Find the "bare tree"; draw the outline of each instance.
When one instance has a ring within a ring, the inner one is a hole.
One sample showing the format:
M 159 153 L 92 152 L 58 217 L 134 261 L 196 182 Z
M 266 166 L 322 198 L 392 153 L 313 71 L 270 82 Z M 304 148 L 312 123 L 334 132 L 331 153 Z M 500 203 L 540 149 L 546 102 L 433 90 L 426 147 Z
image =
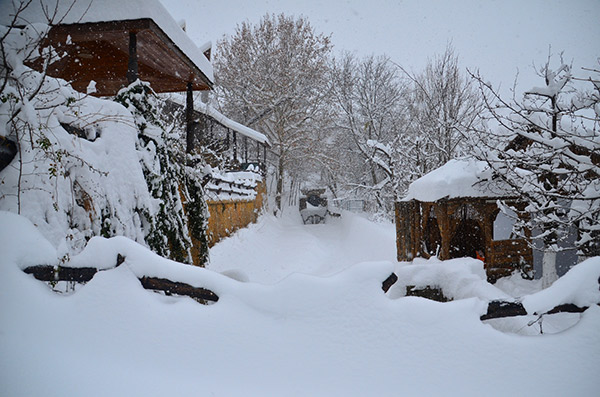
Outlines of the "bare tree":
M 398 185 L 403 183 L 403 173 L 399 173 L 396 168 L 399 163 L 397 148 L 402 142 L 402 134 L 404 129 L 406 88 L 403 81 L 398 77 L 397 69 L 386 56 L 370 56 L 359 60 L 351 54 L 345 54 L 335 64 L 332 70 L 332 96 L 339 115 L 335 124 L 336 132 L 333 148 L 339 158 L 345 159 L 340 174 L 346 176 L 344 183 L 348 188 L 361 191 L 376 199 L 379 208 L 385 211 L 391 210 L 391 205 L 398 195 Z
M 561 57 L 557 66 L 552 66 L 551 55 L 538 71 L 545 84 L 526 91 L 521 100 L 506 100 L 478 75 L 473 75 L 484 97 L 486 106 L 494 122 L 493 127 L 482 130 L 474 152 L 478 157 L 487 161 L 495 172 L 496 177 L 505 183 L 526 203 L 525 208 L 511 208 L 523 214 L 517 221 L 515 227 L 520 233 L 537 228 L 541 230 L 540 234 L 533 237 L 542 241 L 544 249 L 543 270 L 546 286 L 556 278 L 555 262 L 557 250 L 575 248 L 565 245 L 570 231 L 576 229 L 578 237 L 575 245 L 581 256 L 599 255 L 600 251 L 600 82 L 600 70 L 587 70 L 593 74 L 585 78 L 574 78 L 570 67 Z M 588 83 L 588 88 L 583 87 L 582 82 Z
M 224 38 L 218 45 L 214 63 L 218 95 L 228 114 L 233 115 L 241 122 L 255 125 L 270 138 L 278 157 L 278 169 L 276 203 L 280 210 L 285 177 L 289 170 L 300 166 L 316 148 L 311 146 L 311 136 L 317 119 L 322 116 L 322 108 L 326 95 L 326 79 L 331 46 L 329 37 L 316 33 L 306 18 L 267 14 L 255 26 L 246 21 L 238 26 L 233 36 Z
M 403 72 L 412 82 L 411 94 L 406 103 L 413 121 L 408 132 L 413 143 L 410 155 L 419 175 L 423 175 L 464 153 L 465 143 L 465 138 L 478 120 L 479 116 L 483 109 L 482 102 L 472 82 L 461 73 L 457 56 L 452 46 L 448 45 L 444 53 L 429 60 L 424 72 L 417 74 L 411 73 L 400 67 Z

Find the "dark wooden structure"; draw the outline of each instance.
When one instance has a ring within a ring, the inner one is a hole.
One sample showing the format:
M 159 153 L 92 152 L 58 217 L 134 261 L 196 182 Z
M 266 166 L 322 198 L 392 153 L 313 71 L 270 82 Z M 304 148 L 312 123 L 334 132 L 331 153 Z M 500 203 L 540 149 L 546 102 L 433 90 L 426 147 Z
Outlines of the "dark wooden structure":
M 67 55 L 48 66 L 48 75 L 65 79 L 78 91 L 85 92 L 90 80 L 96 81 L 96 91 L 93 95 L 104 96 L 113 96 L 123 87 L 138 79 L 149 82 L 154 92 L 186 92 L 189 86 L 193 91 L 206 90 L 212 88 L 212 83 L 202 70 L 182 51 L 152 19 L 145 18 L 136 20 L 130 20 L 56 25 L 51 27 L 46 44 L 52 45 L 57 51 Z
M 82 15 L 66 15 L 68 23 L 50 23 L 51 27 L 45 39 L 42 43 L 42 47 L 52 47 L 55 52 L 62 55 L 47 65 L 46 72 L 49 76 L 65 79 L 76 90 L 87 94 L 90 82 L 95 81 L 95 88 L 88 93 L 97 96 L 114 96 L 122 89 L 138 79 L 150 83 L 151 88 L 157 93 L 174 92 L 186 92 L 187 98 L 186 120 L 187 150 L 189 154 L 193 149 L 193 91 L 211 90 L 212 86 L 212 68 L 208 59 L 210 49 L 203 54 L 185 35 L 166 11 L 156 16 L 164 25 L 160 25 L 150 17 L 142 17 L 135 19 L 120 19 L 101 21 L 86 21 L 87 15 L 84 8 Z M 46 60 L 40 58 L 29 65 L 38 70 L 43 70 Z M 117 2 L 112 1 L 105 4 L 90 4 L 90 8 L 115 7 Z M 168 26 L 177 38 L 169 36 L 160 26 Z M 70 8 L 73 4 L 58 1 L 60 5 Z M 83 22 L 69 22 L 77 17 L 82 18 Z M 181 48 L 176 44 L 185 45 L 187 49 Z M 78 14 L 73 9 L 70 14 Z M 115 11 L 114 15 L 118 16 L 119 12 Z M 140 15 L 147 15 L 140 11 Z
M 463 257 L 471 257 L 483 260 L 489 282 L 494 282 L 501 277 L 509 275 L 515 270 L 533 265 L 533 253 L 527 239 L 494 240 L 494 222 L 500 210 L 496 204 L 497 198 L 473 197 L 450 198 L 443 198 L 434 202 L 423 202 L 415 200 L 397 202 L 395 209 L 397 236 L 397 252 L 399 261 L 409 261 L 417 257 L 428 258 L 435 255 L 442 260 Z
M 250 129 L 226 117 L 204 103 L 184 104 L 176 94 L 168 97 L 164 104 L 165 113 L 174 116 L 183 116 L 183 119 L 171 119 L 180 122 L 191 122 L 190 128 L 196 132 L 196 139 L 187 142 L 187 147 L 191 148 L 189 152 L 199 144 L 205 161 L 213 167 L 224 169 L 228 171 L 245 171 L 251 165 L 264 175 L 266 174 L 267 154 L 271 157 L 276 155 L 271 149 L 271 144 L 265 136 L 257 131 L 254 133 L 263 136 L 264 140 L 258 140 L 252 136 L 248 136 L 246 131 Z M 193 109 L 188 115 L 186 109 Z

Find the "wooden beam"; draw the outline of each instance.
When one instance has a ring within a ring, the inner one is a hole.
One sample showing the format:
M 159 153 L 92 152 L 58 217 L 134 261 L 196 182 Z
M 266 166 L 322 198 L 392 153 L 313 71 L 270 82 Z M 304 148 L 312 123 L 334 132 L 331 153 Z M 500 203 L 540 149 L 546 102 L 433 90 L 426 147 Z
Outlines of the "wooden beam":
M 237 135 L 236 131 L 232 131 L 233 141 L 233 161 L 236 162 L 237 162 Z
M 131 84 L 139 78 L 138 60 L 137 51 L 137 36 L 136 32 L 131 32 L 130 30 L 129 35 L 129 50 L 128 63 L 127 76 L 126 74 L 128 84 Z
M 186 107 L 185 111 L 186 119 L 186 153 L 191 153 L 194 149 L 194 137 L 193 112 L 194 114 L 193 98 L 192 83 L 188 81 L 187 85 L 186 96 Z

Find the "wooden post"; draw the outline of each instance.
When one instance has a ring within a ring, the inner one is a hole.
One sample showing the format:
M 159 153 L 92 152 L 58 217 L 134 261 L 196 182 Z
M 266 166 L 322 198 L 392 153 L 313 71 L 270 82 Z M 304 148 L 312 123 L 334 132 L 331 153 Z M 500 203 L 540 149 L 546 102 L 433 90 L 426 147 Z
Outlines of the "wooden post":
M 248 163 L 248 138 L 246 137 L 244 137 L 244 162 L 247 163 Z
M 193 109 L 193 100 L 192 83 L 188 81 L 187 85 L 186 102 L 186 109 L 185 113 L 186 119 L 186 153 L 191 153 L 194 149 L 194 140 Z
M 237 135 L 236 131 L 232 131 L 233 137 L 233 161 L 236 162 L 237 162 Z
M 138 68 L 137 49 L 137 37 L 135 32 L 129 32 L 129 50 L 128 67 L 126 76 L 128 84 L 131 84 L 139 78 Z

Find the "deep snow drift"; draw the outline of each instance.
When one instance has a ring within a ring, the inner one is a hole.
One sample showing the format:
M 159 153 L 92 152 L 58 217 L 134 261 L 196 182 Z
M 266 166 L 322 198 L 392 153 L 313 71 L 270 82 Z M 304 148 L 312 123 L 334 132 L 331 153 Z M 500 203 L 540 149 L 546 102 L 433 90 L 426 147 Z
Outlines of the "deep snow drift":
M 271 285 L 238 281 L 218 273 L 165 260 L 125 238 L 93 238 L 86 249 L 74 259 L 72 265 L 111 267 L 118 252 L 127 258 L 119 268 L 102 271 L 73 294 L 58 294 L 19 269 L 30 264 L 56 263 L 56 251 L 25 218 L 0 211 L 0 395 L 20 396 L 43 395 L 249 395 L 359 395 L 508 395 L 541 396 L 562 395 L 593 396 L 599 391 L 600 345 L 600 307 L 594 306 L 587 310 L 573 327 L 554 335 L 524 336 L 501 332 L 478 319 L 487 306 L 478 289 L 456 286 L 457 291 L 472 291 L 473 297 L 442 304 L 415 297 L 392 297 L 382 292 L 381 283 L 393 270 L 415 265 L 394 263 L 383 256 L 376 262 L 363 262 L 344 268 L 341 263 L 354 258 L 360 261 L 369 248 L 357 245 L 361 232 L 366 240 L 378 233 L 389 238 L 389 225 L 379 226 L 346 214 L 342 227 L 351 237 L 339 240 L 338 256 L 324 248 L 334 246 L 337 237 L 327 234 L 326 229 L 294 224 L 290 218 L 282 220 L 267 218 L 217 246 L 213 253 L 214 266 L 226 258 L 221 246 L 226 244 L 244 254 L 248 264 L 283 258 L 269 251 L 278 247 L 291 256 L 302 251 L 306 260 L 312 254 L 315 261 L 303 268 L 318 274 L 340 271 L 328 277 L 294 273 L 284 278 L 283 269 L 269 281 L 283 280 Z M 187 298 L 166 296 L 143 289 L 137 279 L 141 274 L 170 277 L 212 289 L 221 297 L 216 304 L 205 306 Z M 591 259 L 572 277 L 567 273 L 559 293 L 551 289 L 540 292 L 555 298 L 567 290 L 583 301 L 599 299 L 587 279 L 600 276 L 600 258 Z M 459 274 L 478 275 L 476 263 L 452 265 Z M 262 270 L 246 270 L 247 279 L 258 278 Z M 320 251 L 331 257 L 331 263 L 318 255 Z M 450 284 L 453 278 L 449 271 L 444 279 Z M 277 270 L 286 264 L 270 262 Z
M 304 225 L 297 210 L 286 211 L 281 219 L 268 215 L 262 216 L 256 224 L 251 224 L 248 228 L 239 230 L 233 238 L 225 239 L 211 249 L 209 269 L 226 273 L 234 277 L 248 279 L 253 282 L 272 284 L 293 273 L 300 273 L 323 276 L 333 274 L 360 262 L 371 261 L 396 261 L 395 229 L 393 224 L 375 224 L 361 217 L 349 213 L 340 219 L 327 218 L 327 224 Z

